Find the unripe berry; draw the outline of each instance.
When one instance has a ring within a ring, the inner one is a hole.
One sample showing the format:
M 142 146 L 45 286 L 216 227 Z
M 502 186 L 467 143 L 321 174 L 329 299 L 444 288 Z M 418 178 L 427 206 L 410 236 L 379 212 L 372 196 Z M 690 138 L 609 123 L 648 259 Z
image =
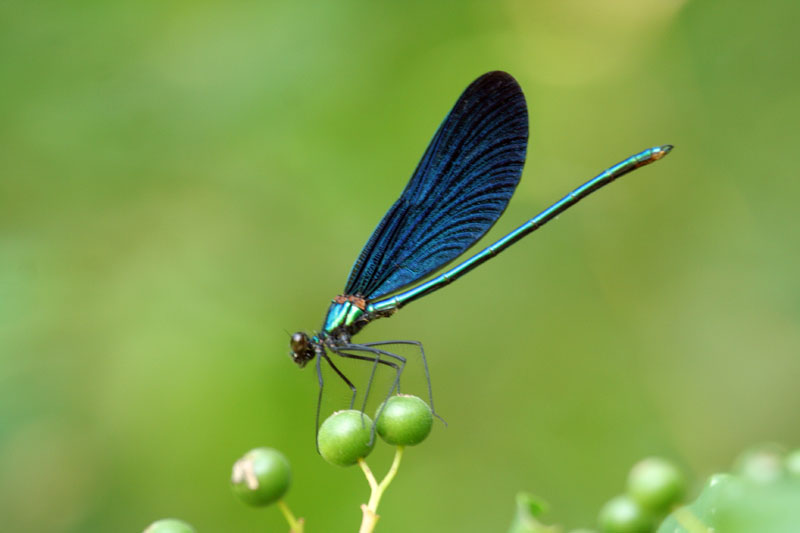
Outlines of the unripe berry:
M 233 492 L 245 503 L 252 506 L 265 506 L 273 503 L 282 498 L 287 491 L 291 481 L 291 472 L 289 463 L 283 454 L 272 448 L 260 447 L 248 452 L 234 464 L 231 479 Z
M 421 399 L 415 396 L 407 395 L 398 395 L 390 398 L 376 410 L 377 424 L 376 429 L 379 436 L 388 443 L 394 445 L 412 446 L 420 443 L 429 435 L 434 421 L 430 407 Z
M 339 466 L 349 466 L 357 463 L 358 459 L 366 457 L 371 452 L 374 445 L 374 439 L 372 433 L 372 427 L 373 423 L 369 416 L 357 410 L 346 410 L 336 412 L 326 419 L 320 427 L 318 435 L 318 445 L 320 453 L 327 462 Z
M 683 475 L 675 465 L 663 458 L 651 457 L 641 461 L 632 468 L 627 481 L 627 494 L 646 509 L 657 512 L 665 511 L 680 501 L 684 493 L 686 484 Z
M 163 519 L 152 523 L 144 531 L 144 533 L 195 533 L 194 528 L 187 523 L 177 519 Z

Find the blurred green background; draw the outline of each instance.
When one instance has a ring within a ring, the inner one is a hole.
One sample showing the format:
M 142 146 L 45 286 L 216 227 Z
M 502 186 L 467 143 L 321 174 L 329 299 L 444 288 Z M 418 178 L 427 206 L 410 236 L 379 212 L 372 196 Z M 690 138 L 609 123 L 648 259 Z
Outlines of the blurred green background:
M 668 142 L 677 146 L 668 158 L 619 182 L 461 281 L 367 328 L 357 339 L 419 338 L 427 348 L 438 409 L 448 422 L 410 453 L 380 508 L 379 531 L 503 531 L 510 521 L 515 492 L 528 489 L 552 503 L 551 519 L 572 527 L 592 525 L 600 504 L 621 490 L 627 468 L 640 457 L 658 453 L 676 460 L 698 477 L 726 468 L 739 450 L 760 440 L 800 443 L 800 250 L 798 246 L 800 75 L 796 49 L 800 4 L 792 0 L 755 2 L 512 0 L 501 2 L 5 2 L 0 5 L 0 509 L 4 532 L 137 532 L 157 517 L 178 516 L 205 532 L 287 530 L 277 510 L 250 511 L 233 498 L 228 485 L 232 462 L 251 447 L 266 445 L 284 450 L 296 472 L 288 502 L 313 531 L 355 531 L 368 490 L 359 470 L 329 466 L 314 452 L 313 423 L 317 386 L 313 368 L 300 371 L 288 360 L 287 332 L 318 329 L 330 298 L 341 291 L 349 268 L 375 225 L 402 189 L 436 128 L 467 83 L 488 70 L 509 70 L 525 89 L 531 116 L 529 159 L 514 200 L 488 238 L 500 236 L 603 169 L 641 149 Z M 378 473 L 388 467 L 389 449 L 382 445 L 371 462 Z M 411 371 L 407 389 L 423 394 L 424 381 Z

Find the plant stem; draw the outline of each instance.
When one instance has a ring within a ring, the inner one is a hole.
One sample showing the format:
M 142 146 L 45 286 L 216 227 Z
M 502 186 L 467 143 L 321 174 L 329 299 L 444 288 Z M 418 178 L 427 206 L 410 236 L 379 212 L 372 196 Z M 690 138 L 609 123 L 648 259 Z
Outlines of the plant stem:
M 377 514 L 377 508 L 383 494 L 396 475 L 402 458 L 404 447 L 398 446 L 391 466 L 388 472 L 381 482 L 377 483 L 376 479 L 366 463 L 363 459 L 359 459 L 359 465 L 363 470 L 371 489 L 371 495 L 368 504 L 362 504 L 361 507 L 363 515 L 362 523 L 358 533 L 372 533 L 379 518 Z
M 371 470 L 363 458 L 359 458 L 358 463 L 365 475 L 370 486 L 372 492 L 376 491 L 378 487 L 378 484 Z
M 279 508 L 284 516 L 290 527 L 290 533 L 303 533 L 304 525 L 304 518 L 296 519 L 295 517 L 284 500 L 279 500 L 277 503 Z

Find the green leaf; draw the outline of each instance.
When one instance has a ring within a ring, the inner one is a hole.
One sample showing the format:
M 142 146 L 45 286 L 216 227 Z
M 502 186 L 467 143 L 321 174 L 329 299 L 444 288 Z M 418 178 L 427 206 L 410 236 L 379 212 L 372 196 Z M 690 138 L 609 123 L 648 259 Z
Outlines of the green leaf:
M 516 498 L 516 512 L 510 528 L 507 533 L 561 533 L 562 529 L 558 526 L 549 526 L 541 523 L 538 518 L 547 511 L 547 504 L 542 500 L 528 493 L 520 492 Z
M 738 533 L 796 533 L 800 522 L 800 479 L 796 478 L 780 477 L 769 483 L 759 480 L 725 474 L 718 474 L 712 476 L 699 497 L 692 503 L 673 512 L 662 524 L 657 533 L 709 533 L 713 532 Z

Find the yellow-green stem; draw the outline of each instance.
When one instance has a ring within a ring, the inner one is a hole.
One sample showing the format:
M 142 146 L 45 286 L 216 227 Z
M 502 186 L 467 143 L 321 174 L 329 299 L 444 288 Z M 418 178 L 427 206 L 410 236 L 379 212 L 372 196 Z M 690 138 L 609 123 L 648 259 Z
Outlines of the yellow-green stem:
M 290 527 L 290 533 L 303 533 L 304 525 L 304 520 L 301 518 L 297 520 L 283 499 L 277 502 L 279 508 L 284 516 Z
M 402 458 L 404 447 L 398 446 L 391 466 L 388 472 L 381 482 L 377 483 L 376 479 L 366 463 L 363 459 L 359 459 L 358 463 L 366 477 L 371 489 L 371 495 L 368 504 L 362 504 L 363 519 L 358 533 L 372 533 L 378 520 L 377 510 L 381 497 L 396 475 Z
M 378 484 L 374 476 L 366 462 L 363 458 L 359 458 L 358 463 L 365 475 L 370 486 L 372 492 L 377 491 Z

